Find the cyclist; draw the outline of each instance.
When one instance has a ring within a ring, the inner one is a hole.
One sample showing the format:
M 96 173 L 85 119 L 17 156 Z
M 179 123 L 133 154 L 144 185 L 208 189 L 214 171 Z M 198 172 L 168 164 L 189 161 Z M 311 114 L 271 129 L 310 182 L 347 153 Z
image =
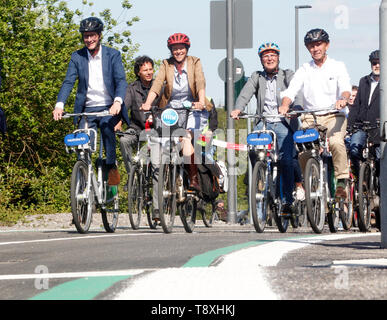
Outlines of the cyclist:
M 72 54 L 68 67 L 65 79 L 59 92 L 56 105 L 53 114 L 55 120 L 61 119 L 66 101 L 71 92 L 76 81 L 78 78 L 78 88 L 74 108 L 74 113 L 87 112 L 100 112 L 108 109 L 111 116 L 101 118 L 93 117 L 88 117 L 88 124 L 89 128 L 100 128 L 104 146 L 106 153 L 106 164 L 108 172 L 108 185 L 118 185 L 120 181 L 120 176 L 116 164 L 116 141 L 114 128 L 120 119 L 122 110 L 122 115 L 125 121 L 129 124 L 126 109 L 123 103 L 127 86 L 126 77 L 121 58 L 120 52 L 112 48 L 101 45 L 103 26 L 103 22 L 98 18 L 92 16 L 81 21 L 79 30 L 81 34 L 85 46 Z M 85 126 L 83 119 L 79 124 L 80 129 Z
M 152 102 L 158 97 L 160 97 L 160 108 L 181 108 L 184 101 L 192 102 L 194 110 L 211 110 L 212 106 L 205 96 L 205 79 L 200 59 L 196 57 L 187 55 L 191 44 L 188 36 L 181 33 L 176 33 L 168 37 L 167 46 L 171 53 L 171 57 L 162 61 L 160 68 L 151 88 L 146 101 L 141 108 L 144 110 L 150 110 Z M 189 176 L 189 188 L 195 190 L 200 190 L 198 179 L 198 172 L 195 160 L 194 148 L 191 142 L 191 135 L 187 132 L 186 136 L 182 138 L 182 149 L 184 160 Z M 187 117 L 186 111 L 178 111 L 179 119 L 178 126 L 182 128 L 186 129 Z
M 293 70 L 283 70 L 279 68 L 280 47 L 275 43 L 269 42 L 261 45 L 258 50 L 258 54 L 264 71 L 257 71 L 253 73 L 237 98 L 235 109 L 231 113 L 231 118 L 238 119 L 239 115 L 246 107 L 253 95 L 257 97 L 257 114 L 278 114 L 278 108 L 280 105 L 280 91 L 286 89 L 294 74 Z M 293 212 L 293 192 L 296 181 L 297 198 L 303 201 L 305 194 L 302 185 L 302 180 L 299 168 L 295 168 L 294 165 L 297 167 L 299 162 L 295 161 L 296 153 L 292 136 L 294 131 L 298 129 L 298 123 L 297 119 L 289 120 L 282 117 L 277 119 L 268 119 L 267 129 L 275 132 L 277 136 L 280 159 L 281 175 L 283 182 L 284 205 L 282 207 L 282 213 L 289 214 Z M 253 130 L 259 130 L 263 128 L 263 123 L 259 122 Z M 250 156 L 253 166 L 256 162 L 255 155 L 253 152 Z M 295 104 L 299 105 L 298 100 Z
M 282 104 L 279 109 L 281 114 L 287 114 L 290 105 L 294 100 L 297 94 L 302 90 L 304 103 L 303 107 L 307 110 L 313 110 L 331 107 L 333 104 L 340 112 L 337 114 L 332 114 L 326 113 L 317 115 L 317 123 L 327 128 L 327 134 L 329 138 L 329 148 L 332 154 L 333 164 L 336 178 L 338 179 L 335 196 L 338 198 L 346 198 L 346 181 L 349 177 L 346 149 L 344 141 L 347 123 L 346 115 L 348 112 L 347 104 L 351 93 L 351 85 L 349 76 L 345 64 L 328 57 L 327 52 L 330 42 L 328 33 L 322 29 L 313 29 L 308 31 L 304 38 L 304 43 L 312 57 L 312 61 L 304 64 L 298 69 L 288 87 L 285 91 L 281 92 Z M 313 123 L 313 118 L 310 114 L 302 118 L 304 129 Z M 304 168 L 306 158 L 304 154 L 300 154 L 300 158 L 301 166 Z
M 380 90 L 379 86 L 380 72 L 379 50 L 374 50 L 369 56 L 372 71 L 370 75 L 365 76 L 360 79 L 358 92 L 353 106 L 350 111 L 349 117 L 351 120 L 351 124 L 358 122 L 368 121 L 371 125 L 375 125 L 377 120 L 380 119 Z M 360 130 L 352 135 L 350 145 L 350 155 L 355 176 L 358 176 L 359 170 L 359 162 L 362 158 L 362 152 L 365 146 L 366 140 L 366 133 Z M 370 131 L 369 140 L 376 146 L 375 150 L 377 163 L 377 172 L 379 172 L 380 148 L 380 140 L 379 129 L 374 129 Z
M 137 78 L 135 81 L 128 85 L 124 102 L 130 113 L 130 124 L 126 132 L 131 134 L 124 135 L 120 139 L 120 146 L 126 169 L 129 175 L 133 146 L 136 146 L 139 140 L 141 132 L 146 129 L 146 118 L 143 110 L 140 109 L 146 99 L 153 82 L 154 68 L 154 61 L 149 57 L 144 55 L 136 58 L 134 65 L 134 72 Z M 152 216 L 157 217 L 159 216 L 158 200 L 158 186 L 157 179 L 153 179 L 153 209 Z M 117 131 L 121 129 L 122 120 L 116 127 Z M 157 105 L 159 101 L 156 99 L 152 105 Z M 150 143 L 150 148 L 154 148 L 155 144 Z M 153 167 L 153 173 L 155 172 L 155 168 Z

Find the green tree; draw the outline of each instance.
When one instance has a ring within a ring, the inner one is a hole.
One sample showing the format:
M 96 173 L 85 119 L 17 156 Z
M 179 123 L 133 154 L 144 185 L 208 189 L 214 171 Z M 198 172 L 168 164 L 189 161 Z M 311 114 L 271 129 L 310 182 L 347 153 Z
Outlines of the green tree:
M 0 56 L 2 84 L 0 95 L 0 105 L 6 113 L 8 130 L 7 135 L 0 138 L 0 222 L 13 220 L 12 212 L 33 210 L 39 208 L 40 211 L 50 210 L 61 211 L 68 210 L 68 179 L 72 165 L 71 157 L 64 152 L 63 136 L 73 129 L 70 121 L 53 122 L 52 111 L 60 88 L 66 72 L 71 53 L 82 47 L 79 31 L 79 22 L 83 17 L 83 11 L 69 9 L 65 1 L 49 0 L 1 0 L 0 9 Z M 135 17 L 125 23 L 125 31 L 115 32 L 118 22 L 112 17 L 111 10 L 107 9 L 97 15 L 105 22 L 103 43 L 121 50 L 128 81 L 135 79 L 132 70 L 133 55 L 137 50 L 137 45 L 131 43 L 129 27 L 139 19 Z M 71 111 L 75 98 L 75 89 L 67 102 Z M 124 12 L 131 8 L 129 1 L 123 0 L 122 6 Z M 92 8 L 92 2 L 80 1 L 80 6 Z

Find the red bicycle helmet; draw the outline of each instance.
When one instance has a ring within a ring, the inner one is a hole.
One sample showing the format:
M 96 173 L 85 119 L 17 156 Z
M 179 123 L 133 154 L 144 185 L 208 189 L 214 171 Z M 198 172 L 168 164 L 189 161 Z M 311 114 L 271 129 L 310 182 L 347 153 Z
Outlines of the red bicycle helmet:
M 168 38 L 167 45 L 170 50 L 171 48 L 171 46 L 175 44 L 183 44 L 187 46 L 187 48 L 190 48 L 190 41 L 188 36 L 182 33 L 175 33 Z

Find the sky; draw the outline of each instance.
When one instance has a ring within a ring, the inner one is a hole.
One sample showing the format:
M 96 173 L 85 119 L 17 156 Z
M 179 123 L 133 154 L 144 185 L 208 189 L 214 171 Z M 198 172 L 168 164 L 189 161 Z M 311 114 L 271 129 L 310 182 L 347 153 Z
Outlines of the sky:
M 379 8 L 382 0 L 273 0 L 269 1 L 253 0 L 253 47 L 249 49 L 234 49 L 234 57 L 242 62 L 246 77 L 250 76 L 253 72 L 262 69 L 257 52 L 259 46 L 266 42 L 276 42 L 281 49 L 280 62 L 280 68 L 295 70 L 295 5 L 311 5 L 312 9 L 299 9 L 299 65 L 312 59 L 303 44 L 303 38 L 307 31 L 314 28 L 323 28 L 329 33 L 331 42 L 328 54 L 331 58 L 345 62 L 352 84 L 357 85 L 360 79 L 371 71 L 368 59 L 370 52 L 379 48 Z M 206 95 L 213 97 L 217 106 L 224 103 L 224 83 L 218 75 L 218 65 L 227 55 L 225 49 L 210 49 L 210 0 L 130 0 L 132 8 L 123 12 L 121 5 L 121 0 L 94 0 L 92 8 L 82 6 L 82 0 L 68 0 L 68 6 L 73 9 L 82 9 L 86 18 L 92 11 L 96 14 L 107 8 L 111 9 L 113 15 L 120 23 L 137 15 L 141 19 L 128 29 L 132 32 L 132 41 L 140 46 L 136 55 L 147 55 L 154 59 L 164 59 L 171 56 L 166 45 L 168 37 L 172 34 L 178 32 L 186 33 L 191 41 L 190 55 L 195 56 L 201 59 L 206 80 Z M 122 23 L 116 28 L 121 31 L 128 27 Z

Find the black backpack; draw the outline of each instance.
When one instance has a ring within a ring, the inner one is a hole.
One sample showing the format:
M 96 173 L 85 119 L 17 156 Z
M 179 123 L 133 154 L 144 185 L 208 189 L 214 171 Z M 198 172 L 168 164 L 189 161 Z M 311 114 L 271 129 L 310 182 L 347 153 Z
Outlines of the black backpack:
M 199 182 L 201 189 L 201 191 L 198 196 L 207 202 L 214 201 L 218 196 L 220 192 L 219 181 L 220 171 L 218 167 L 214 164 L 198 164 L 198 174 Z

